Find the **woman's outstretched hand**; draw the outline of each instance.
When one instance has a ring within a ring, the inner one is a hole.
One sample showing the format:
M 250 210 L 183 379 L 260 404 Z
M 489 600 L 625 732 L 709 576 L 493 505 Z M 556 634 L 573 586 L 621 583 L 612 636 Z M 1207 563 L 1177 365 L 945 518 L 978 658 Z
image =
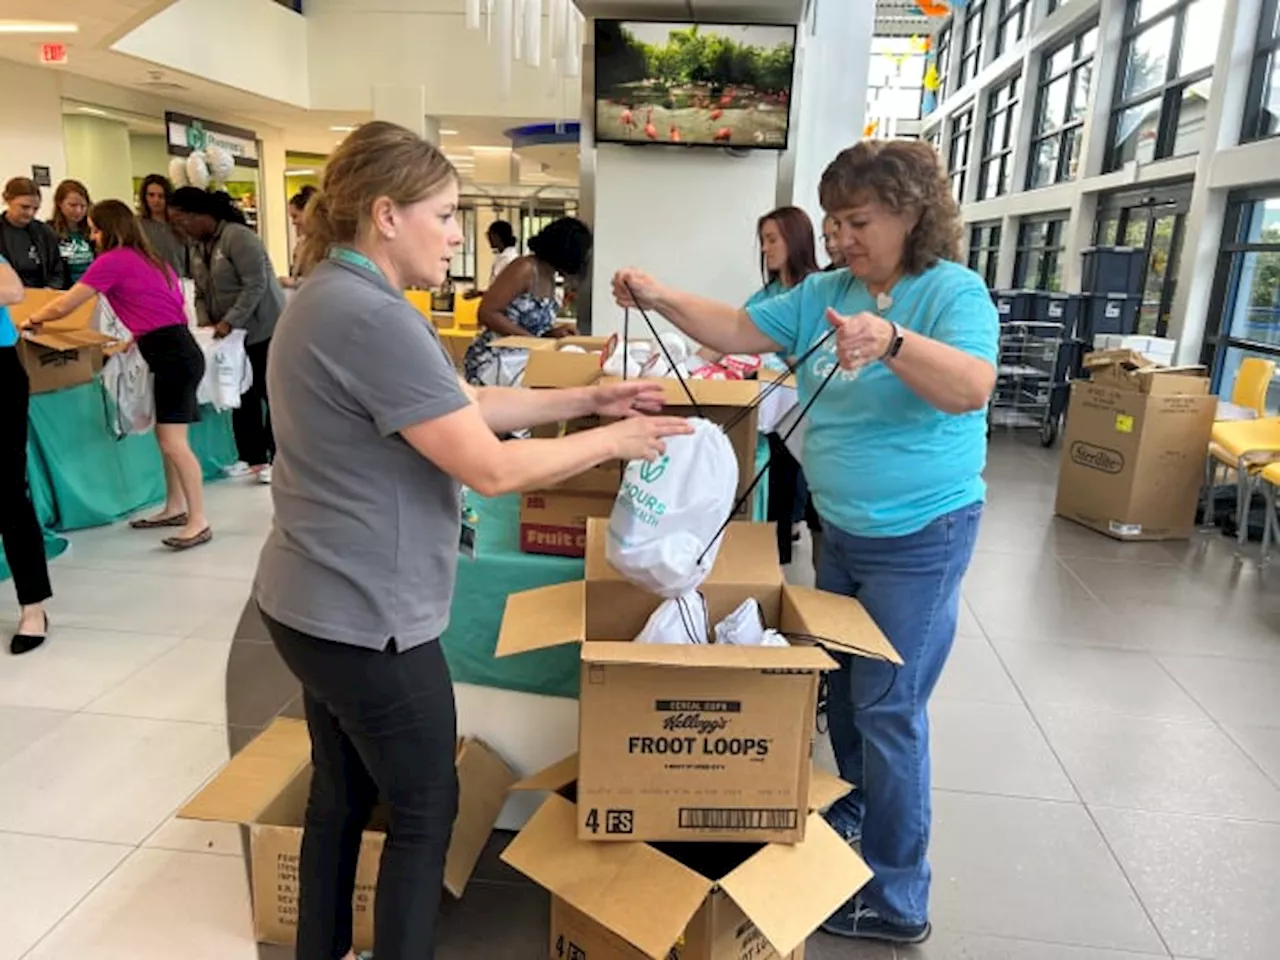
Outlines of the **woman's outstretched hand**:
M 662 385 L 651 381 L 631 381 L 597 386 L 591 389 L 596 413 L 601 416 L 621 418 L 660 412 L 663 406 L 664 392 Z
M 600 429 L 610 432 L 613 440 L 616 457 L 624 461 L 639 460 L 655 461 L 665 452 L 666 446 L 664 439 L 670 436 L 692 434 L 694 429 L 687 419 L 679 417 L 662 417 L 634 416 L 616 422 Z
M 640 270 L 632 268 L 626 268 L 615 273 L 612 283 L 614 296 L 618 305 L 625 308 L 655 309 L 662 287 L 654 278 Z

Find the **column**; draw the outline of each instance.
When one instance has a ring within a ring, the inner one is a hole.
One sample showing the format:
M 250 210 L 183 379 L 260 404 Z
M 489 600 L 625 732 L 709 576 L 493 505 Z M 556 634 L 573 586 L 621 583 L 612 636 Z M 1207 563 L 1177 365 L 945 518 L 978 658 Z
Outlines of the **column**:
M 421 86 L 374 85 L 372 94 L 373 112 L 374 119 L 387 121 L 401 125 L 424 137 L 428 137 L 425 88 Z M 439 143 L 438 124 L 435 124 L 435 138 L 432 142 Z
M 68 114 L 62 119 L 68 176 L 82 181 L 94 199 L 121 198 L 131 205 L 135 194 L 132 178 L 132 158 L 128 126 L 124 122 L 90 115 Z M 51 198 L 53 191 L 46 191 Z
M 818 187 L 823 171 L 840 151 L 860 140 L 865 118 L 872 35 L 875 27 L 875 4 L 867 2 L 825 2 L 811 4 L 810 22 L 800 24 L 801 39 L 792 109 L 791 147 L 783 157 L 779 178 L 778 204 L 795 204 L 808 212 L 818 232 L 824 215 L 818 197 Z

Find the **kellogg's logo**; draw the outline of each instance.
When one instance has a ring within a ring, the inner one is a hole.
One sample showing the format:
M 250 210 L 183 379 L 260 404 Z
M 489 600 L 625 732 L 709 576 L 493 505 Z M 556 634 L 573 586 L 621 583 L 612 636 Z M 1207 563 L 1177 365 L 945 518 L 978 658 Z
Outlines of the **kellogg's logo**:
M 1070 448 L 1071 461 L 1075 464 L 1111 475 L 1119 474 L 1125 468 L 1125 461 L 1123 455 L 1117 451 L 1082 441 L 1075 441 Z

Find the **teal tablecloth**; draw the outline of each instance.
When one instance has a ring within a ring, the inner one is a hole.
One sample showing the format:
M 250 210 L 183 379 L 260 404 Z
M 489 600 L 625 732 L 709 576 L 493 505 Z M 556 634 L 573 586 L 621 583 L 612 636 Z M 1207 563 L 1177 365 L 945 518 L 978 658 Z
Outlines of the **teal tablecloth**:
M 31 397 L 29 416 L 28 479 L 37 516 L 45 533 L 47 555 L 52 559 L 66 550 L 66 542 L 53 531 L 63 532 L 112 523 L 164 499 L 164 473 L 154 434 L 138 435 L 116 440 L 108 428 L 101 385 L 95 383 Z M 206 479 L 220 478 L 223 468 L 236 460 L 230 413 L 203 408 L 201 422 L 191 426 L 191 444 L 203 466 Z M 10 576 L 0 551 L 0 580 Z
M 488 500 L 469 493 L 469 502 L 479 515 L 475 558 L 460 557 L 449 628 L 440 639 L 455 682 L 576 699 L 579 685 L 579 647 L 571 645 L 498 659 L 493 656 L 508 594 L 582 578 L 585 574 L 584 560 L 520 553 L 518 527 L 519 497 L 515 495 Z M 753 518 L 761 521 L 767 513 L 767 475 L 753 494 Z M 762 442 L 758 447 L 757 470 L 768 461 L 768 446 Z

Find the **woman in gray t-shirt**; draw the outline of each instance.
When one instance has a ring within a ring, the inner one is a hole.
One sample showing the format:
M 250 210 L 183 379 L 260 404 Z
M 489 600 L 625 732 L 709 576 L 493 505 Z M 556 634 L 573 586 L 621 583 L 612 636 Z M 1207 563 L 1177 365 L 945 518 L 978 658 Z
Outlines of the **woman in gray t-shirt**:
M 354 131 L 328 160 L 321 193 L 309 205 L 304 262 L 316 265 L 282 317 L 274 337 L 267 378 L 278 450 L 274 478 L 275 520 L 260 561 L 254 593 L 273 640 L 302 685 L 315 762 L 300 864 L 298 957 L 336 959 L 352 947 L 352 895 L 361 833 L 379 796 L 392 808 L 374 908 L 378 955 L 426 960 L 432 956 L 445 857 L 457 804 L 454 697 L 447 666 L 436 641 L 448 623 L 460 533 L 459 482 L 488 497 L 553 484 L 610 459 L 655 459 L 663 449 L 663 437 L 690 431 L 683 419 L 644 416 L 660 408 L 661 388 L 638 383 L 560 391 L 470 387 L 461 383 L 432 326 L 402 297 L 404 288 L 439 286 L 460 243 L 457 173 L 439 151 L 403 127 L 376 121 Z M 553 440 L 499 440 L 497 435 L 595 413 L 622 418 L 608 426 Z

